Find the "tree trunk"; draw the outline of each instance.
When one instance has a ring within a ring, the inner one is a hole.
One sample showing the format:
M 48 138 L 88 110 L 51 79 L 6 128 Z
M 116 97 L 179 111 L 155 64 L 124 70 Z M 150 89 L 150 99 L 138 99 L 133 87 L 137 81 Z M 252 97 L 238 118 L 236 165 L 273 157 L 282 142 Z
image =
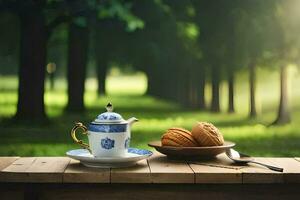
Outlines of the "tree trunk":
M 106 76 L 107 72 L 108 64 L 103 58 L 102 61 L 100 56 L 100 59 L 97 55 L 96 62 L 97 68 L 96 66 L 97 74 L 98 87 L 97 90 L 98 90 L 97 92 L 99 96 L 101 95 L 105 95 L 106 93 Z
M 197 95 L 198 103 L 200 110 L 204 110 L 206 109 L 205 98 L 205 82 L 206 84 L 205 75 L 205 71 L 201 66 L 201 69 L 199 73 L 198 74 L 198 78 L 197 91 Z
M 286 65 L 282 65 L 281 67 L 280 78 L 280 101 L 277 119 L 275 121 L 273 124 L 285 124 L 290 122 L 291 120 L 289 105 L 288 94 L 288 76 L 287 67 Z
M 18 97 L 17 110 L 15 118 L 19 120 L 42 120 L 46 118 L 44 104 L 44 83 L 45 77 L 46 57 L 47 35 L 44 14 L 38 10 L 34 12 L 27 12 L 20 15 L 21 30 L 20 47 L 20 55 L 19 78 Z
M 177 82 L 177 86 L 178 92 L 177 91 L 178 97 L 178 103 L 186 107 L 189 107 L 189 78 L 190 78 L 188 73 L 187 69 L 186 69 L 182 67 L 176 66 L 178 67 L 174 70 L 179 70 L 177 74 L 178 76 L 179 77 L 175 80 L 180 80 L 175 82 Z M 170 81 L 169 79 L 168 81 Z
M 155 78 L 150 68 L 149 71 L 148 69 L 146 73 L 147 75 L 147 89 L 146 94 L 149 95 L 154 95 L 155 91 Z
M 67 111 L 76 112 L 80 112 L 84 111 L 84 93 L 86 73 L 86 68 L 88 56 L 89 32 L 88 27 L 81 27 L 73 23 L 72 22 L 69 26 L 68 50 L 68 66 L 67 70 L 68 88 L 68 98 Z
M 256 100 L 255 96 L 256 90 L 256 63 L 253 61 L 249 63 L 249 76 L 250 94 L 250 110 L 249 117 L 251 118 L 255 118 L 257 116 L 256 105 Z
M 220 96 L 219 94 L 220 76 L 220 71 L 216 65 L 212 66 L 211 77 L 212 89 L 212 93 L 211 110 L 213 112 L 220 112 L 220 104 L 219 100 Z
M 198 101 L 197 98 L 198 97 L 196 87 L 196 83 L 195 85 L 196 80 L 195 73 L 191 73 L 193 72 L 189 69 L 188 86 L 187 90 L 188 92 L 188 103 L 190 108 L 196 108 L 198 107 L 197 102 Z
M 191 81 L 191 84 L 189 88 L 190 101 L 190 105 L 192 109 L 193 108 L 197 109 L 198 107 L 197 91 L 196 86 L 194 82 L 195 81 Z
M 108 65 L 108 55 L 107 48 L 109 48 L 109 44 L 107 40 L 105 40 L 105 38 L 107 34 L 104 34 L 105 30 L 109 29 L 109 28 L 112 24 L 111 25 L 111 20 L 107 20 L 103 21 L 99 20 L 98 23 L 97 27 L 95 27 L 95 42 L 96 42 L 94 50 L 95 50 L 96 61 L 97 83 L 98 84 L 97 91 L 98 96 L 107 94 L 106 93 L 106 87 L 105 83 Z
M 229 113 L 233 113 L 235 112 L 234 105 L 234 72 L 230 72 L 228 76 L 228 111 Z

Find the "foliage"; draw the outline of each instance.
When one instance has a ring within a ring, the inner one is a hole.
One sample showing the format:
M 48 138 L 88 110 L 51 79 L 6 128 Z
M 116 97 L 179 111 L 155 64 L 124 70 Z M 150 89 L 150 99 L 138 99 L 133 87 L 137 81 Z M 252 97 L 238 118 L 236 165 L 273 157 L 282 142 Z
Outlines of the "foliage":
M 65 151 L 79 147 L 73 143 L 69 133 L 75 121 L 81 121 L 86 124 L 95 118 L 96 115 L 105 110 L 104 107 L 109 100 L 114 103 L 116 111 L 122 114 L 125 119 L 135 115 L 140 121 L 133 126 L 132 146 L 143 148 L 147 148 L 147 142 L 154 140 L 158 140 L 166 129 L 173 126 L 182 126 L 190 130 L 196 120 L 209 121 L 217 125 L 224 134 L 227 140 L 231 140 L 237 143 L 237 149 L 250 154 L 260 156 L 294 156 L 299 154 L 299 134 L 300 104 L 296 104 L 294 108 L 294 121 L 292 124 L 280 127 L 268 127 L 264 125 L 273 120 L 275 116 L 274 108 L 278 102 L 273 97 L 278 95 L 276 90 L 272 90 L 273 85 L 277 85 L 276 73 L 273 73 L 267 81 L 264 77 L 270 72 L 262 70 L 259 77 L 259 90 L 263 97 L 263 103 L 264 108 L 262 116 L 256 120 L 251 120 L 247 119 L 247 99 L 246 86 L 243 81 L 245 74 L 239 74 L 238 85 L 237 89 L 240 94 L 237 103 L 237 114 L 213 114 L 206 112 L 200 112 L 196 110 L 189 110 L 174 103 L 147 96 L 141 96 L 146 89 L 136 87 L 142 85 L 146 86 L 146 82 L 145 77 L 139 75 L 126 77 L 118 76 L 108 78 L 109 83 L 108 96 L 98 98 L 95 92 L 94 79 L 89 79 L 87 83 L 88 89 L 85 94 L 88 111 L 84 114 L 63 114 L 63 110 L 66 103 L 66 99 L 64 83 L 62 80 L 58 80 L 58 86 L 56 91 L 47 90 L 45 95 L 47 108 L 47 112 L 51 119 L 50 124 L 43 125 L 10 123 L 3 118 L 13 115 L 16 108 L 15 104 L 16 100 L 16 91 L 15 78 L 5 78 L 0 80 L 1 91 L 0 94 L 0 115 L 2 119 L 0 123 L 0 127 L 2 141 L 0 145 L 0 155 L 21 155 L 25 156 L 60 155 L 65 155 Z M 300 96 L 299 89 L 293 96 L 295 102 L 299 102 Z M 295 85 L 299 84 L 299 78 L 295 81 Z M 264 93 L 265 90 L 269 90 L 273 93 Z M 121 89 L 119 85 L 124 85 Z M 226 103 L 224 99 L 222 105 Z
M 107 69 L 113 65 L 133 68 L 143 72 L 147 78 L 147 85 L 139 85 L 140 89 L 152 96 L 141 97 L 112 95 L 99 98 L 87 85 L 86 97 L 89 114 L 83 116 L 84 121 L 88 121 L 98 112 L 99 106 L 110 98 L 119 103 L 126 116 L 135 112 L 145 121 L 134 129 L 137 133 L 133 144 L 145 147 L 148 140 L 157 138 L 170 125 L 183 125 L 189 128 L 196 119 L 203 119 L 214 122 L 221 127 L 227 138 L 241 143 L 241 149 L 260 155 L 291 155 L 300 151 L 296 149 L 299 137 L 297 133 L 299 116 L 298 110 L 294 111 L 295 121 L 289 126 L 267 128 L 262 125 L 253 125 L 259 122 L 244 119 L 246 103 L 238 103 L 238 109 L 244 112 L 228 116 L 224 114 L 217 115 L 206 112 L 200 112 L 200 99 L 213 99 L 208 92 L 212 84 L 217 94 L 221 93 L 220 102 L 223 107 L 227 102 L 224 98 L 224 89 L 222 80 L 232 79 L 232 89 L 234 75 L 242 75 L 243 79 L 233 86 L 237 87 L 244 86 L 243 90 L 237 90 L 236 101 L 248 99 L 245 94 L 248 89 L 245 85 L 246 75 L 244 71 L 251 61 L 263 68 L 273 69 L 264 74 L 265 78 L 279 66 L 287 64 L 298 64 L 300 60 L 300 23 L 299 0 L 229 0 L 225 1 L 211 0 L 156 0 L 152 1 L 130 0 L 52 0 L 28 1 L 0 0 L 0 26 L 5 28 L 0 34 L 0 73 L 17 73 L 19 43 L 20 31 L 17 16 L 21 13 L 31 14 L 39 13 L 46 21 L 41 27 L 46 26 L 48 35 L 47 48 L 47 61 L 57 63 L 59 73 L 63 78 L 68 56 L 71 61 L 74 57 L 67 55 L 68 25 L 71 22 L 82 28 L 86 28 L 92 31 L 91 48 L 75 56 L 86 55 L 87 51 L 90 55 L 89 63 L 98 69 L 103 67 L 104 80 Z M 64 89 L 54 91 L 45 93 L 48 114 L 54 124 L 46 131 L 50 136 L 37 135 L 46 128 L 42 126 L 33 127 L 21 125 L 15 128 L 11 125 L 2 124 L 10 128 L 3 128 L 5 143 L 0 149 L 7 154 L 41 155 L 46 154 L 61 154 L 73 145 L 60 144 L 52 151 L 48 148 L 56 142 L 64 143 L 70 140 L 64 133 L 70 129 L 66 125 L 81 117 L 81 114 L 62 114 L 67 97 Z M 16 101 L 15 87 L 5 88 L 8 83 L 4 80 L 0 100 L 0 117 L 14 114 Z M 128 94 L 124 87 L 128 84 L 136 85 L 135 79 L 130 81 L 126 78 L 115 77 L 115 81 L 108 85 L 108 94 L 114 88 L 119 88 L 118 93 Z M 265 102 L 263 110 L 273 110 L 276 99 L 274 95 L 263 100 L 272 101 L 271 105 Z M 262 93 L 263 98 L 274 93 L 274 84 Z M 14 146 L 23 142 L 23 149 L 16 151 Z M 29 55 L 33 64 L 38 59 L 38 55 Z M 288 152 L 284 152 L 284 142 L 290 143 Z M 274 151 L 262 152 L 265 146 L 272 147 Z M 89 67 L 89 74 L 95 77 L 94 68 Z M 139 90 L 135 87 L 130 89 L 132 93 L 137 94 Z M 270 122 L 263 117 L 258 119 Z M 34 143 L 33 148 L 30 147 L 30 142 Z M 259 90 L 265 86 L 258 85 Z M 250 148 L 255 144 L 257 148 Z M 193 107 L 195 111 L 188 110 Z M 205 104 L 201 109 L 205 110 Z

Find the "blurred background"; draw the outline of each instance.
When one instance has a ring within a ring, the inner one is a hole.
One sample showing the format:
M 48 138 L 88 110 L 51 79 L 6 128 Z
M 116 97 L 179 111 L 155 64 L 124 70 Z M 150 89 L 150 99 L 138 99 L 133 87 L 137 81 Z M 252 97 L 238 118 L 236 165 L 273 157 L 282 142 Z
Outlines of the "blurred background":
M 131 146 L 146 148 L 149 141 L 159 140 L 164 131 L 171 127 L 183 127 L 190 130 L 197 121 L 208 121 L 216 125 L 224 135 L 225 139 L 237 143 L 236 149 L 256 156 L 300 156 L 300 76 L 299 72 L 300 52 L 300 0 L 121 0 L 0 0 L 0 155 L 40 156 L 45 155 L 64 155 L 67 150 L 79 148 L 70 138 L 70 131 L 77 120 L 87 124 L 100 113 L 104 112 L 106 103 L 112 102 L 116 111 L 126 118 L 133 116 L 141 120 L 133 126 Z

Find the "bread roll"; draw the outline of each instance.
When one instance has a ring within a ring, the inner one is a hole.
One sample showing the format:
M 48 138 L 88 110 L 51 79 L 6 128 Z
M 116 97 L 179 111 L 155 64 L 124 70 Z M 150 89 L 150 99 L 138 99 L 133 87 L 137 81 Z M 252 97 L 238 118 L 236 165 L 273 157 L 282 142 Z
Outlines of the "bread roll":
M 191 132 L 182 128 L 171 128 L 166 131 L 166 133 L 162 136 L 161 141 L 163 146 L 167 146 L 186 147 L 193 147 L 197 146 L 197 142 L 196 141 L 192 136 Z
M 221 133 L 220 132 L 213 124 L 205 122 L 197 122 L 197 124 L 193 127 L 192 132 L 191 131 L 193 137 L 194 137 L 197 142 L 199 146 L 220 146 L 224 144 L 224 139 Z

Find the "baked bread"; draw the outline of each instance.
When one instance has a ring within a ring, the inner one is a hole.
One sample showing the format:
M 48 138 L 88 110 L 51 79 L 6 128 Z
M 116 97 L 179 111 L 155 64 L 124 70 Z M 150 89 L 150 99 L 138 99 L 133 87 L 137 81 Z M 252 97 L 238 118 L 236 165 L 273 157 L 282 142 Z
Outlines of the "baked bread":
M 197 142 L 196 141 L 192 136 L 191 132 L 182 128 L 170 128 L 164 133 L 161 139 L 161 142 L 163 146 L 167 146 L 184 147 L 193 147 L 197 146 Z
M 224 144 L 224 140 L 223 136 L 220 132 L 213 124 L 206 122 L 197 122 L 197 124 L 193 127 L 192 132 L 191 131 L 193 137 L 194 137 L 198 144 L 198 146 L 220 146 Z

